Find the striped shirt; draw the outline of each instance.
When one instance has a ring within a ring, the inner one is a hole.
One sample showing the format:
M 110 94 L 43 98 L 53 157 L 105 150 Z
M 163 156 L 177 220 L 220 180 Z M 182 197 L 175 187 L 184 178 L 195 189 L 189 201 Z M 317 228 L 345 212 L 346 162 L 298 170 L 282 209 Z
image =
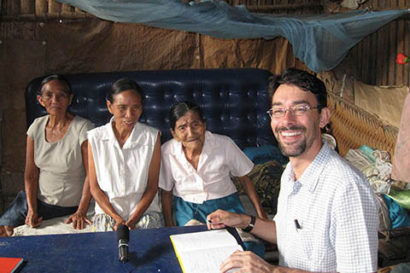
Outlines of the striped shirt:
M 378 243 L 377 232 L 379 223 L 378 212 L 378 206 L 373 192 L 365 176 L 342 158 L 325 143 L 319 153 L 297 181 L 294 180 L 294 174 L 291 163 L 288 164 L 282 176 L 281 183 L 281 189 L 278 201 L 278 212 L 275 217 L 279 255 L 279 264 L 286 267 L 318 272 L 377 272 L 377 251 Z

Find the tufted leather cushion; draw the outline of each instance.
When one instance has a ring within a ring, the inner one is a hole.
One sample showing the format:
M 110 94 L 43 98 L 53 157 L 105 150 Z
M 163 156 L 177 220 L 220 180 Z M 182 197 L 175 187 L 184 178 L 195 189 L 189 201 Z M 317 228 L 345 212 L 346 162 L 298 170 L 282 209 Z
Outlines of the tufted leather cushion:
M 203 110 L 207 123 L 207 128 L 212 132 L 230 136 L 241 148 L 252 146 L 271 145 L 276 143 L 270 128 L 270 120 L 266 112 L 269 108 L 270 102 L 267 92 L 268 77 L 272 75 L 269 71 L 258 69 L 209 69 L 201 70 L 174 70 L 119 72 L 115 72 L 63 75 L 70 83 L 74 96 L 73 102 L 69 110 L 73 113 L 89 119 L 97 126 L 102 125 L 109 121 L 110 115 L 106 107 L 105 95 L 115 81 L 124 76 L 134 80 L 142 87 L 144 94 L 144 110 L 141 121 L 159 129 L 162 133 L 162 142 L 171 138 L 168 121 L 168 111 L 175 102 L 189 100 L 199 104 Z M 31 81 L 26 89 L 26 103 L 27 127 L 31 124 L 34 119 L 45 114 L 45 110 L 38 103 L 36 97 L 39 91 L 41 80 L 45 77 L 40 77 Z

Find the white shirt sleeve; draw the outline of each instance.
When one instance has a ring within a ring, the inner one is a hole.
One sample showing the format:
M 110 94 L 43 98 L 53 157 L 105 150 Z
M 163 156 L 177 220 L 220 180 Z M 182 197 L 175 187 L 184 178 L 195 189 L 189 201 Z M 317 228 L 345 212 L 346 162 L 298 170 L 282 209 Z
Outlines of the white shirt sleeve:
M 231 173 L 232 176 L 241 177 L 246 175 L 251 172 L 254 166 L 253 162 L 244 154 L 240 148 L 236 145 L 232 139 L 228 138 L 225 144 L 226 157 Z
M 160 188 L 167 191 L 171 191 L 174 187 L 174 182 L 171 169 L 172 168 L 171 163 L 169 159 L 170 154 L 166 152 L 166 148 L 165 150 L 164 148 L 165 143 L 162 147 L 161 156 L 161 163 L 159 179 L 159 188 Z
M 356 182 L 358 183 L 350 183 L 346 186 L 342 186 L 335 197 L 335 204 L 332 217 L 333 224 L 331 229 L 334 239 L 338 272 L 373 272 L 377 271 L 377 248 L 378 242 L 377 238 L 378 216 L 378 208 L 371 190 L 367 189 L 363 189 L 364 183 Z M 349 179 L 359 179 L 356 177 L 350 176 Z

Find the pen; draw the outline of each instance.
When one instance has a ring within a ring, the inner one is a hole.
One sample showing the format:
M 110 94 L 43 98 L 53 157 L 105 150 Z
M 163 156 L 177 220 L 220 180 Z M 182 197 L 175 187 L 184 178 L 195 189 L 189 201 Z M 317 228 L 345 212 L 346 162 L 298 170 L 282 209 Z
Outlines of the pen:
M 297 219 L 295 219 L 294 222 L 295 222 L 295 226 L 297 230 L 300 229 L 301 229 L 301 227 Z
M 209 229 L 212 230 L 213 229 L 211 225 L 212 223 L 213 222 L 209 219 L 207 219 Z

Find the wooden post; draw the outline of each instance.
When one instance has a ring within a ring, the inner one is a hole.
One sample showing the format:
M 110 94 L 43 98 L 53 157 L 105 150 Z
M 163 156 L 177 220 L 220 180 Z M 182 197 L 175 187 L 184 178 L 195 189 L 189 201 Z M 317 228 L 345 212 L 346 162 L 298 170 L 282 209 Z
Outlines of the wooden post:
M 406 21 L 401 19 L 398 20 L 397 31 L 397 48 L 396 52 L 399 53 L 406 53 L 405 50 L 404 46 L 405 32 L 404 34 L 405 25 Z M 396 85 L 405 85 L 404 79 L 405 79 L 404 71 L 404 67 L 409 65 L 405 65 L 395 64 L 397 70 L 396 71 L 396 82 L 395 80 Z
M 20 13 L 20 2 L 18 1 L 6 1 L 6 14 L 9 16 L 18 16 Z
M 47 0 L 35 0 L 35 15 L 40 16 L 45 16 L 47 13 L 48 9 L 48 5 Z
M 76 7 L 75 6 L 75 10 L 74 8 L 76 14 L 79 15 L 85 15 L 85 12 L 80 9 Z
M 35 5 L 33 0 L 20 0 L 21 9 L 20 9 L 21 14 L 34 14 L 34 5 Z
M 73 9 L 72 6 L 71 6 L 67 4 L 62 4 L 61 13 L 64 14 L 69 14 L 73 13 Z
M 61 8 L 62 4 L 54 1 L 55 0 L 49 0 L 48 3 L 48 12 L 50 15 L 54 15 L 55 16 L 61 13 Z
M 389 64 L 388 69 L 389 73 L 387 85 L 396 85 L 395 77 L 397 64 L 395 63 L 397 52 L 397 21 L 398 20 L 390 22 L 387 26 L 390 28 L 389 33 L 390 31 L 389 39 L 390 41 L 388 50 L 389 54 Z

